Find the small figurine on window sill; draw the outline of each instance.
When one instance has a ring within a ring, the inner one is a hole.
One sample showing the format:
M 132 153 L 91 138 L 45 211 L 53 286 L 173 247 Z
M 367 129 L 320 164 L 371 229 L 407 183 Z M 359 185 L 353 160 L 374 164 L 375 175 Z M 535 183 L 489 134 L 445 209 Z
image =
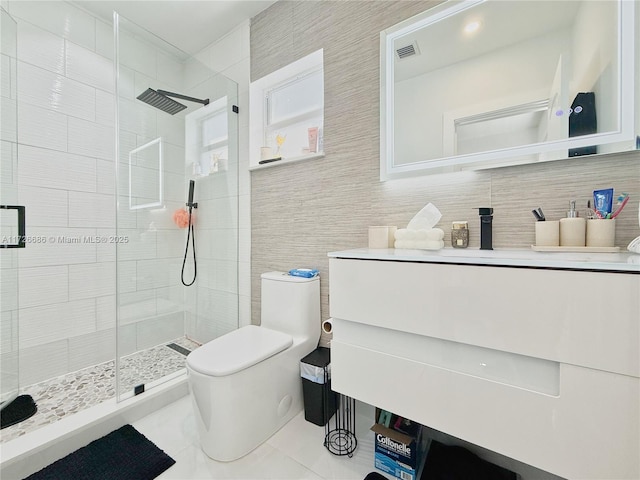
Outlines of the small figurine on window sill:
M 277 157 L 281 157 L 281 148 L 285 142 L 286 140 L 286 135 L 277 134 L 276 137 L 277 150 L 274 156 Z

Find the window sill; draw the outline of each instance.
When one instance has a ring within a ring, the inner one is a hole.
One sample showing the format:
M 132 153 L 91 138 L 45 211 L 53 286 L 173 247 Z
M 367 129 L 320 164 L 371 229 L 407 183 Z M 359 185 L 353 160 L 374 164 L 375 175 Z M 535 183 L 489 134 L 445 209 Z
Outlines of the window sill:
M 283 158 L 279 160 L 263 164 L 253 165 L 249 166 L 249 170 L 252 171 L 258 170 L 266 168 L 274 167 L 286 164 L 319 158 L 324 158 L 324 152 L 319 152 L 317 153 L 312 153 L 303 155 L 287 157 Z

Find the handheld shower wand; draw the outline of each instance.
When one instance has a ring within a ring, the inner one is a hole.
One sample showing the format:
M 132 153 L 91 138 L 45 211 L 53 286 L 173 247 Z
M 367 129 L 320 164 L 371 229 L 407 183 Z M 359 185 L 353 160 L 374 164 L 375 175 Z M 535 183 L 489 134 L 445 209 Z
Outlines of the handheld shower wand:
M 197 274 L 197 265 L 195 249 L 195 234 L 193 230 L 192 217 L 192 209 L 197 207 L 197 203 L 193 202 L 195 186 L 195 181 L 191 179 L 189 185 L 188 202 L 185 204 L 188 208 L 188 214 L 189 214 L 187 230 L 188 232 L 181 274 L 181 281 L 184 286 L 190 286 L 194 284 Z M 191 238 L 193 254 L 194 270 L 193 278 L 190 283 L 186 283 L 184 279 L 184 273 L 188 252 L 190 238 Z
M 190 180 L 188 198 L 188 203 L 186 204 L 190 209 L 193 205 L 194 207 L 193 201 L 195 185 L 195 181 L 194 180 Z M 195 208 L 197 208 L 197 204 L 196 203 Z

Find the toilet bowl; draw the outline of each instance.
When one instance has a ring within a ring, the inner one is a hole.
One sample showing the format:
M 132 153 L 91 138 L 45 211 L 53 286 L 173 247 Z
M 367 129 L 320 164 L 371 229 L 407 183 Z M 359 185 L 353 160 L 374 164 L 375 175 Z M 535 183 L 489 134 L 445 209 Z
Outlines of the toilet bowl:
M 320 335 L 320 305 L 319 278 L 294 277 L 282 272 L 272 272 L 261 275 L 261 326 L 248 325 L 211 341 L 190 353 L 187 358 L 188 381 L 202 449 L 212 459 L 220 461 L 232 461 L 244 456 L 269 438 L 303 409 L 302 386 L 299 371 L 299 360 L 316 348 Z

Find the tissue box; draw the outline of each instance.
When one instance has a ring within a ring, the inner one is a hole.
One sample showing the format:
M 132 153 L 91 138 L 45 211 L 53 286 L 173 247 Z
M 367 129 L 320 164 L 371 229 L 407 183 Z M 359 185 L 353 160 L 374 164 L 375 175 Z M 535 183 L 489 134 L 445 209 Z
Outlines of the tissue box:
M 422 435 L 423 426 L 411 420 L 409 426 L 401 417 L 385 412 L 387 416 L 387 422 L 381 417 L 382 409 L 376 408 L 376 416 L 377 422 L 371 428 L 375 435 L 375 441 L 374 462 L 375 468 L 402 480 L 417 480 L 417 474 L 426 450 L 426 436 Z M 399 427 L 393 427 L 399 423 Z
M 429 229 L 419 229 L 415 230 L 409 229 L 400 229 L 395 232 L 395 243 L 394 245 L 396 249 L 415 249 L 438 250 L 444 247 L 444 231 L 438 228 L 433 228 Z

